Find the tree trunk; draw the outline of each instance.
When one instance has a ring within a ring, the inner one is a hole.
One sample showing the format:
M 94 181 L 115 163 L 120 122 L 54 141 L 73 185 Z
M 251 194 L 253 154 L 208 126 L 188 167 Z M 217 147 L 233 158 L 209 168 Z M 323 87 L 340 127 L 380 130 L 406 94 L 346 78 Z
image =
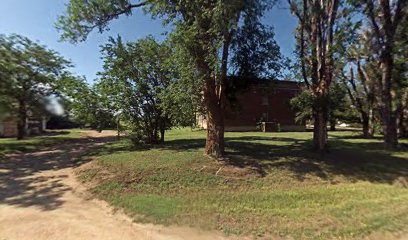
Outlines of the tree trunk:
M 116 121 L 117 125 L 116 128 L 117 126 L 117 140 L 120 140 L 120 119 L 118 114 L 117 119 L 117 123 Z
M 210 115 L 211 115 L 216 118 L 218 118 L 218 113 L 215 112 L 219 112 L 218 111 L 214 109 L 213 111 L 209 110 L 208 117 L 209 117 L 207 125 L 207 137 L 206 141 L 205 154 L 216 158 L 221 158 L 223 157 L 225 153 L 224 138 L 224 128 L 223 124 L 213 118 L 211 120 Z
M 393 61 L 391 53 L 391 50 L 387 50 L 383 57 L 383 60 L 381 64 L 382 70 L 382 84 L 381 105 L 381 113 L 383 129 L 384 139 L 384 147 L 388 149 L 392 149 L 396 148 L 398 144 L 397 123 L 397 119 L 394 112 L 392 108 L 392 101 L 393 99 L 391 93 L 391 85 L 392 77 Z
M 20 140 L 24 139 L 24 138 L 26 134 L 27 115 L 27 108 L 26 104 L 24 100 L 19 100 L 19 106 L 18 119 L 17 128 L 18 132 L 17 135 L 17 139 Z
M 402 138 L 407 138 L 408 136 L 408 88 L 406 88 L 406 90 L 405 94 L 403 94 L 401 98 L 402 100 L 402 105 L 399 107 L 401 107 L 399 111 L 398 122 L 399 137 Z
M 404 111 L 401 111 L 399 118 L 399 137 L 403 138 L 407 138 L 408 136 L 408 118 L 405 116 Z
M 396 118 L 392 116 L 388 117 L 383 118 L 383 122 L 384 140 L 384 144 L 385 148 L 389 149 L 393 149 L 397 147 L 398 143 L 398 137 L 396 123 Z
M 207 136 L 205 150 L 205 154 L 216 158 L 220 158 L 224 157 L 225 152 L 224 139 L 224 114 L 222 101 L 225 101 L 225 96 L 220 98 L 220 102 L 216 93 L 214 81 L 206 81 L 206 87 L 204 91 L 204 97 L 207 109 Z
M 330 119 L 330 131 L 336 131 L 336 118 L 332 117 Z
M 153 128 L 150 135 L 150 144 L 158 144 L 158 131 L 157 126 L 153 126 Z
M 394 149 L 397 147 L 398 143 L 397 122 L 397 121 L 396 117 L 391 108 L 391 99 L 383 96 L 384 105 L 382 107 L 382 123 L 384 138 L 384 147 L 387 149 Z
M 368 114 L 364 113 L 363 112 L 362 117 L 363 133 L 363 137 L 366 138 L 372 138 L 373 136 L 373 129 L 374 129 L 372 125 L 372 121 L 370 120 L 370 116 Z
M 325 152 L 327 149 L 327 120 L 323 111 L 316 111 L 314 115 L 314 126 L 313 145 L 314 149 L 315 149 L 321 152 Z
M 158 144 L 159 142 L 159 131 L 157 123 L 156 124 L 155 128 L 154 126 L 153 138 L 154 144 Z
M 164 144 L 165 140 L 165 120 L 163 119 L 161 119 L 160 126 L 160 143 L 163 144 Z
M 375 111 L 371 108 L 369 111 L 369 127 L 368 132 L 369 130 L 369 136 L 372 137 L 374 136 L 375 130 L 376 118 L 374 112 Z
M 229 50 L 234 30 L 224 33 L 220 73 L 212 77 L 211 71 L 205 71 L 207 76 L 204 91 L 204 100 L 207 110 L 207 136 L 205 150 L 206 155 L 220 159 L 224 157 L 225 153 L 224 130 L 225 130 L 224 121 L 224 114 L 226 103 L 226 86 L 228 67 Z M 207 63 L 201 66 L 206 66 L 207 70 L 209 70 Z M 240 14 L 237 17 L 237 22 L 239 22 Z

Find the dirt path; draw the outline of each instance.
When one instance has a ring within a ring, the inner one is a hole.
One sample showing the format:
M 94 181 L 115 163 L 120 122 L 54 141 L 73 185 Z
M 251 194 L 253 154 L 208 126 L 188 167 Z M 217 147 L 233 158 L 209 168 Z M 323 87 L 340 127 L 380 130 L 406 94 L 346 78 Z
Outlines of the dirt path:
M 136 224 L 123 214 L 114 212 L 105 202 L 87 198 L 86 190 L 76 179 L 74 175 L 74 168 L 84 163 L 78 161 L 78 157 L 84 153 L 112 139 L 110 133 L 101 135 L 88 132 L 84 138 L 70 141 L 59 145 L 40 149 L 36 152 L 12 154 L 0 161 L 0 240 L 37 239 L 35 240 L 56 239 L 83 240 L 92 239 L 105 240 L 110 239 L 114 240 L 181 239 L 225 239 L 216 232 L 203 232 L 194 229 L 174 227 L 167 227 L 152 225 Z

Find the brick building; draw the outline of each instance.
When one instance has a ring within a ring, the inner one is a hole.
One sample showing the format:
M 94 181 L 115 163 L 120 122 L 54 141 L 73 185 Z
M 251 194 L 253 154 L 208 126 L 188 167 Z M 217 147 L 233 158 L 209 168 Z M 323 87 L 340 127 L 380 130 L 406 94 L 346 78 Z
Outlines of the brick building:
M 252 79 L 246 81 L 239 87 L 234 92 L 233 96 L 229 95 L 227 108 L 225 114 L 225 131 L 254 131 L 258 130 L 269 131 L 305 131 L 305 123 L 295 122 L 295 114 L 290 104 L 290 100 L 295 96 L 300 93 L 302 86 L 300 82 L 286 81 Z M 202 116 L 198 120 L 198 125 L 206 129 L 206 121 Z

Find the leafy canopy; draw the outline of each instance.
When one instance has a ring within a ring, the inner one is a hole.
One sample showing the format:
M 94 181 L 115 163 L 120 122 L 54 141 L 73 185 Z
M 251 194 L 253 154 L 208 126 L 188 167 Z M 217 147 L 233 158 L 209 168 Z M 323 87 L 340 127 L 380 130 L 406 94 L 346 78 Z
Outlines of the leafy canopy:
M 31 108 L 39 108 L 43 109 L 48 97 L 56 93 L 56 87 L 61 76 L 71 66 L 70 62 L 65 59 L 56 52 L 46 48 L 46 47 L 23 36 L 13 34 L 8 36 L 0 34 L 0 100 L 6 105 L 9 110 L 16 109 L 15 105 L 26 105 Z

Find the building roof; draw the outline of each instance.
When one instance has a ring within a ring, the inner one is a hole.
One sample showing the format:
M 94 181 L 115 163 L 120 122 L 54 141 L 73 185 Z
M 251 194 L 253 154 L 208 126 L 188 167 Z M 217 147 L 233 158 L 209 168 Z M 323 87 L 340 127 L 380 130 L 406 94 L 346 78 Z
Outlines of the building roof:
M 304 87 L 304 83 L 302 82 L 287 80 L 279 80 L 260 78 L 238 77 L 234 76 L 228 78 L 232 81 L 229 81 L 228 84 L 229 88 L 235 90 L 233 91 L 238 91 L 247 89 L 252 87 L 261 86 L 271 88 L 298 90 L 299 90 Z

